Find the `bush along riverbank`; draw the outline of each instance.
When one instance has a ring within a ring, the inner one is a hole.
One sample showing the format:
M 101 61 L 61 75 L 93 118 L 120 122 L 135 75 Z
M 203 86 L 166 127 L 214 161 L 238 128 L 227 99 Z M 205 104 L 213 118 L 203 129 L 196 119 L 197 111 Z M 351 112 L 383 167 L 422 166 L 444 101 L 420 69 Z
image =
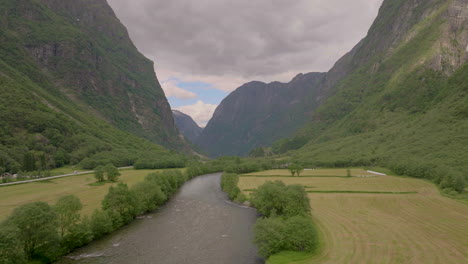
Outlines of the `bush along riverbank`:
M 148 174 L 143 181 L 129 188 L 126 184 L 120 183 L 111 187 L 103 200 L 101 209 L 96 209 L 90 217 L 79 215 L 82 208 L 81 201 L 75 195 L 63 196 L 54 206 L 44 202 L 35 202 L 23 205 L 15 209 L 8 219 L 0 224 L 0 263 L 5 264 L 38 263 L 50 263 L 77 248 L 85 245 L 93 240 L 98 239 L 115 230 L 129 223 L 139 215 L 156 209 L 163 204 L 181 187 L 183 183 L 198 175 L 185 173 L 178 171 L 163 171 L 165 172 Z
M 318 248 L 319 242 L 316 228 L 310 216 L 310 205 L 308 196 L 303 186 L 299 185 L 286 185 L 282 181 L 266 182 L 254 191 L 250 196 L 250 204 L 255 207 L 262 216 L 257 221 L 254 228 L 254 242 L 257 246 L 261 256 L 267 259 L 273 255 L 281 252 L 288 251 L 312 253 Z M 231 200 L 239 202 L 244 202 L 246 198 L 240 191 L 237 185 L 238 181 L 238 175 L 224 173 L 221 182 L 222 189 L 226 192 Z

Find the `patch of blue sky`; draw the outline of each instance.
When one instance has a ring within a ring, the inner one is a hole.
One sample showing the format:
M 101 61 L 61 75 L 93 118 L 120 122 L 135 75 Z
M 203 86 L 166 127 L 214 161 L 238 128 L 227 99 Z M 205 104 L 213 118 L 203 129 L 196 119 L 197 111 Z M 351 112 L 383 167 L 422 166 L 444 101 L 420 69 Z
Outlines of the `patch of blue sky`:
M 195 104 L 199 100 L 203 101 L 204 103 L 218 105 L 229 93 L 215 88 L 214 88 L 212 84 L 204 82 L 199 81 L 191 82 L 186 82 L 176 79 L 173 80 L 177 82 L 177 87 L 181 88 L 194 93 L 198 96 L 196 98 L 184 99 L 177 98 L 174 96 L 169 96 L 168 98 L 170 105 L 174 108 L 187 105 Z

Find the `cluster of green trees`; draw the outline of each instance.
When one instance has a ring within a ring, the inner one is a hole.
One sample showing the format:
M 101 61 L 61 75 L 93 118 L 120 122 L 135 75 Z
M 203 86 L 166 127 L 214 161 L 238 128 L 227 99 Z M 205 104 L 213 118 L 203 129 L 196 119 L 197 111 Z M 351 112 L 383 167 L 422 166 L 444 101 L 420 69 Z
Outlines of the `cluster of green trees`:
M 118 169 L 118 168 L 111 164 L 108 164 L 105 166 L 100 165 L 94 169 L 94 175 L 98 182 L 102 182 L 106 179 L 109 181 L 113 182 L 117 181 L 118 178 L 121 174 Z
M 160 157 L 156 159 L 152 159 L 146 158 L 138 159 L 133 166 L 134 166 L 135 169 L 154 169 L 177 168 L 181 168 L 185 167 L 187 162 L 187 158 L 181 155 L 173 154 L 171 155 L 166 155 L 162 157 Z
M 0 224 L 0 263 L 11 264 L 26 263 L 33 260 L 39 263 L 49 263 L 55 260 L 60 256 L 68 253 L 75 248 L 82 246 L 115 230 L 133 220 L 136 216 L 156 209 L 167 201 L 183 183 L 192 177 L 177 170 L 148 174 L 143 181 L 129 188 L 126 184 L 120 183 L 110 187 L 108 192 L 102 202 L 102 209 L 96 209 L 90 217 L 79 215 L 82 208 L 81 200 L 73 195 L 65 196 L 59 199 L 55 205 L 51 206 L 44 202 L 36 202 L 23 205 L 15 209 L 11 216 Z
M 292 163 L 290 165 L 289 163 L 288 169 L 292 175 L 293 176 L 295 176 L 297 173 L 297 176 L 300 176 L 300 174 L 304 169 L 300 164 Z
M 274 182 L 267 182 L 259 187 L 252 193 L 251 198 L 252 205 L 264 216 L 257 220 L 254 229 L 254 241 L 257 245 L 261 255 L 266 258 L 282 251 L 312 251 L 316 249 L 318 245 L 318 239 L 316 229 L 310 217 L 310 206 L 307 194 L 302 185 L 286 185 L 279 180 Z
M 274 165 L 274 161 L 270 159 L 253 159 L 234 157 L 224 157 L 219 159 L 224 162 L 224 171 L 230 173 L 235 173 L 240 174 L 254 172 L 271 169 Z
M 243 203 L 246 199 L 245 195 L 241 192 L 238 186 L 239 177 L 237 174 L 229 173 L 223 173 L 222 177 L 221 178 L 221 186 L 222 190 L 228 194 L 229 199 L 239 203 Z
M 454 170 L 449 167 L 445 166 L 436 166 L 433 164 L 422 164 L 406 162 L 397 162 L 399 163 L 390 164 L 390 169 L 394 172 L 399 175 L 404 175 L 419 178 L 430 180 L 436 184 L 446 192 L 454 191 L 459 193 L 463 192 L 467 184 L 467 182 L 463 174 L 459 171 Z
M 187 168 L 190 175 L 193 174 L 199 175 L 204 174 L 225 171 L 223 172 L 239 174 L 254 172 L 270 169 L 274 167 L 276 163 L 274 160 L 262 159 L 251 159 L 236 157 L 220 157 L 216 159 L 208 161 L 204 163 L 198 162 L 189 163 Z
M 249 199 L 251 203 L 263 217 L 258 219 L 254 228 L 254 241 L 258 247 L 260 255 L 267 258 L 274 254 L 284 251 L 312 251 L 316 249 L 318 245 L 317 231 L 310 217 L 310 208 L 309 199 L 303 186 L 299 185 L 286 185 L 280 181 L 271 182 L 269 181 L 260 186 L 252 194 Z M 236 174 L 224 173 L 221 179 L 221 186 L 224 192 L 226 192 L 231 200 L 238 202 L 244 202 L 246 198 L 237 185 L 240 177 Z

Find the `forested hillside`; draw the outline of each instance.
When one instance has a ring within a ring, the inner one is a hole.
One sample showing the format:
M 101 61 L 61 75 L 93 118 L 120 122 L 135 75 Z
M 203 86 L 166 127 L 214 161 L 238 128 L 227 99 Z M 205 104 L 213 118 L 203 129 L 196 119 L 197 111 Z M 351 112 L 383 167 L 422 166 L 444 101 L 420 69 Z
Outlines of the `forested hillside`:
M 450 175 L 448 181 L 452 182 L 461 175 L 468 175 L 468 63 L 468 0 L 433 0 L 429 1 L 407 0 L 394 1 L 386 0 L 381 8 L 378 17 L 369 31 L 368 36 L 343 60 L 339 61 L 335 67 L 353 69 L 330 90 L 330 95 L 325 104 L 313 114 L 313 121 L 297 134 L 296 138 L 308 138 L 309 143 L 297 151 L 287 155 L 306 164 L 341 166 L 357 166 L 378 165 L 390 167 L 397 173 L 443 181 L 445 175 Z M 282 142 L 287 145 L 288 140 Z
M 0 2 L 0 90 L 0 170 L 16 173 L 21 170 L 42 170 L 66 164 L 80 164 L 87 168 L 99 163 L 112 162 L 116 165 L 132 165 L 139 156 L 159 156 L 168 152 L 154 142 L 170 148 L 182 148 L 184 143 L 178 136 L 169 105 L 155 75 L 152 62 L 139 53 L 129 38 L 127 32 L 105 0 L 6 0 Z

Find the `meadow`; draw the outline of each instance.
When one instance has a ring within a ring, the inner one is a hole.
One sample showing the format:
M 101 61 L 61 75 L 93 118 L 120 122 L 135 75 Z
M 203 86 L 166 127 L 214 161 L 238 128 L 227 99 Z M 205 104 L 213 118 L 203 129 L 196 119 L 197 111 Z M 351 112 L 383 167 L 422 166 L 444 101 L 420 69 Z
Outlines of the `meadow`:
M 73 194 L 77 196 L 83 204 L 82 215 L 91 215 L 94 209 L 101 208 L 101 201 L 107 193 L 110 186 L 118 184 L 116 183 L 97 183 L 93 173 L 84 175 L 71 176 L 50 180 L 0 187 L 0 221 L 8 217 L 15 208 L 21 205 L 32 202 L 39 201 L 47 202 L 52 205 L 62 196 Z M 153 172 L 162 171 L 160 170 L 136 170 L 131 169 L 119 171 L 122 174 L 117 181 L 125 183 L 130 186 L 143 181 L 146 175 Z
M 286 184 L 302 184 L 309 193 L 312 215 L 321 235 L 321 248 L 315 255 L 301 253 L 285 252 L 270 258 L 268 264 L 289 263 L 303 264 L 330 263 L 432 263 L 468 263 L 468 207 L 468 203 L 441 196 L 435 185 L 427 181 L 411 178 L 391 176 L 377 176 L 360 169 L 352 169 L 352 177 L 341 177 L 347 174 L 345 169 L 333 169 L 329 170 L 304 170 L 300 177 L 291 177 L 288 170 L 275 170 L 243 175 L 239 179 L 239 187 L 246 195 L 253 189 L 267 181 L 281 180 Z

